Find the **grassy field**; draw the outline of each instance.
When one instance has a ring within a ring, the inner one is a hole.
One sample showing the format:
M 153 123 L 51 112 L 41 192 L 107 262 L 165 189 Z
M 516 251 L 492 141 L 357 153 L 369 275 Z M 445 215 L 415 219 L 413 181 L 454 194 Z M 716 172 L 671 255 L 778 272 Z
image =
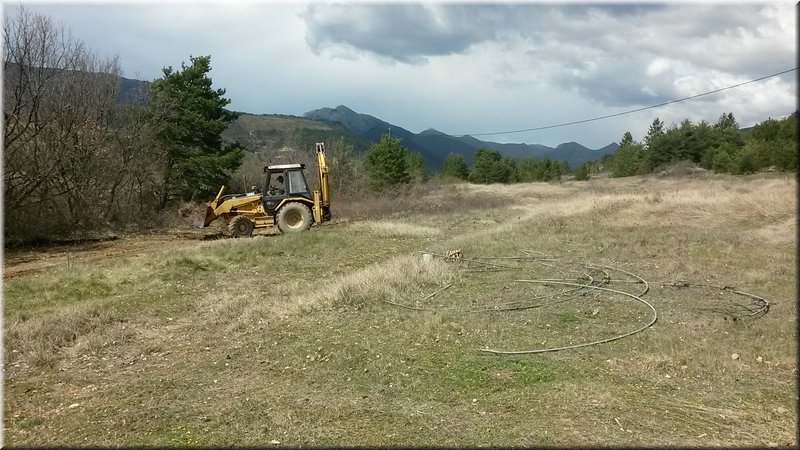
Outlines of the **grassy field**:
M 97 259 L 4 281 L 4 440 L 10 446 L 271 446 L 758 446 L 797 447 L 796 182 L 792 176 L 761 175 L 752 177 L 632 178 L 499 186 L 446 185 L 433 188 L 418 201 L 405 197 L 332 205 L 340 221 L 296 235 L 267 234 L 244 240 L 224 239 L 177 248 Z M 614 337 L 647 325 L 654 315 L 641 299 L 657 310 L 658 322 L 638 333 L 607 343 L 553 352 L 513 355 L 490 354 L 481 350 L 525 351 L 571 346 Z M 752 293 L 769 301 L 769 312 L 758 313 L 758 301 L 736 292 Z M 422 252 L 440 255 L 460 249 L 462 259 L 423 258 Z

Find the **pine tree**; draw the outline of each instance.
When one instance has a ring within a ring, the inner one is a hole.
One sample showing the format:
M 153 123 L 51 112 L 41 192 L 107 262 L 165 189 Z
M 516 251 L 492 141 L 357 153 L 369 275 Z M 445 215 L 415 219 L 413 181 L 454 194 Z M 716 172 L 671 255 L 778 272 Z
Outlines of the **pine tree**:
M 590 180 L 591 166 L 592 168 L 592 162 L 584 162 L 577 167 L 574 173 L 574 179 L 580 181 Z
M 475 160 L 469 176 L 470 182 L 486 184 L 493 183 L 508 183 L 512 181 L 516 167 L 514 160 L 510 157 L 501 155 L 498 151 L 488 148 L 481 148 L 476 151 Z
M 443 163 L 442 168 L 441 175 L 445 177 L 450 177 L 465 180 L 469 177 L 469 168 L 463 156 L 459 154 L 450 153 Z
M 652 149 L 654 143 L 665 134 L 664 129 L 664 123 L 658 118 L 656 118 L 651 125 L 648 130 L 648 132 L 644 139 L 645 146 L 649 149 L 653 150 Z
M 398 138 L 387 135 L 383 135 L 378 143 L 373 144 L 368 151 L 365 161 L 365 168 L 370 177 L 370 184 L 373 188 L 378 190 L 397 185 L 410 183 L 411 179 L 409 172 L 408 163 L 409 160 L 407 148 L 402 147 L 401 142 Z
M 616 151 L 611 165 L 610 174 L 613 177 L 622 177 L 645 173 L 649 172 L 648 159 L 643 145 L 634 141 L 630 132 L 625 132 L 619 146 Z
M 224 108 L 231 102 L 224 97 L 225 89 L 212 89 L 212 80 L 207 76 L 211 69 L 210 56 L 190 57 L 191 65 L 181 64 L 181 70 L 176 71 L 169 67 L 163 69 L 163 77 L 154 81 L 149 88 L 149 105 L 147 114 L 154 138 L 164 158 L 164 184 L 161 203 L 162 209 L 171 201 L 208 197 L 216 193 L 220 186 L 229 182 L 231 175 L 240 165 L 243 157 L 242 148 L 237 144 L 223 144 L 221 134 L 227 126 L 237 118 L 237 114 Z

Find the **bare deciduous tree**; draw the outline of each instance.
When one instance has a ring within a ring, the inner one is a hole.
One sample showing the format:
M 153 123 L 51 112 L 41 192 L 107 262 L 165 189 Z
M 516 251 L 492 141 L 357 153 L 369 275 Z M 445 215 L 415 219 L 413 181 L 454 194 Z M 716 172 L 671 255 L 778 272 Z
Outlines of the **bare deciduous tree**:
M 7 15 L 3 24 L 4 90 L 4 183 L 6 234 L 29 235 L 40 229 L 47 233 L 58 231 L 58 225 L 85 230 L 104 222 L 130 220 L 152 205 L 148 198 L 160 190 L 154 163 L 159 158 L 147 150 L 147 126 L 131 105 L 119 105 L 121 70 L 117 58 L 100 58 L 71 36 L 70 32 L 47 17 L 21 7 L 13 14 Z
M 72 106 L 59 99 L 59 91 L 63 91 L 62 80 L 65 73 L 73 68 L 83 52 L 82 44 L 73 39 L 63 28 L 57 26 L 47 17 L 20 8 L 16 17 L 6 17 L 3 28 L 4 78 L 4 151 L 5 174 L 4 181 L 6 211 L 11 210 L 64 194 L 68 188 L 64 186 L 55 186 L 52 182 L 57 173 L 65 154 L 51 144 L 58 139 L 56 128 L 69 130 L 75 124 L 68 113 Z

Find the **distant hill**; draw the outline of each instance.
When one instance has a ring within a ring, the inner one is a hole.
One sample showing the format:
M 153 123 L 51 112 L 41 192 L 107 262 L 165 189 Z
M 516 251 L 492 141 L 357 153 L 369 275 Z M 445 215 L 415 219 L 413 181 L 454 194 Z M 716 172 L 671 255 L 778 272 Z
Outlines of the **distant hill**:
M 222 138 L 227 142 L 239 141 L 250 153 L 271 153 L 283 148 L 292 148 L 303 151 L 313 149 L 314 142 L 329 142 L 341 140 L 353 146 L 358 153 L 363 153 L 372 144 L 388 133 L 400 139 L 405 147 L 420 154 L 427 168 L 432 171 L 438 171 L 446 157 L 451 153 L 463 155 L 468 164 L 472 163 L 476 150 L 480 148 L 491 148 L 518 160 L 526 158 L 564 160 L 573 168 L 585 161 L 597 160 L 608 154 L 613 154 L 617 147 L 616 142 L 599 149 L 590 149 L 574 142 L 564 143 L 554 148 L 539 144 L 511 143 L 500 143 L 479 140 L 471 136 L 452 136 L 431 128 L 417 134 L 367 114 L 358 113 L 343 105 L 333 108 L 326 107 L 307 112 L 302 117 L 277 114 L 253 114 L 240 112 L 240 117 L 225 130 Z M 118 98 L 119 103 L 146 104 L 146 88 L 150 82 L 132 79 L 122 78 Z
M 145 81 L 120 77 L 120 86 L 117 98 L 117 103 L 129 103 L 142 105 L 147 103 L 147 95 L 146 93 L 149 82 Z
M 119 89 L 116 100 L 121 104 L 146 104 L 146 89 L 150 82 L 134 79 L 130 79 L 119 76 L 116 80 L 119 84 Z M 96 79 L 104 82 L 109 81 L 114 82 L 113 75 L 105 73 L 83 72 L 78 71 L 47 68 L 49 69 L 41 69 L 50 76 L 62 77 L 66 77 L 72 74 L 88 74 Z M 3 71 L 4 85 L 8 85 L 11 80 L 18 79 L 22 71 L 20 66 L 15 63 L 10 62 L 6 62 L 3 67 Z
M 476 150 L 483 147 L 495 149 L 516 159 L 531 158 L 537 159 L 548 158 L 555 160 L 566 160 L 572 168 L 586 161 L 597 160 L 608 154 L 613 154 L 617 147 L 617 143 L 612 143 L 600 149 L 592 150 L 574 142 L 564 143 L 554 148 L 538 144 L 512 144 L 483 141 L 470 136 L 451 136 L 433 129 L 429 129 L 417 134 L 369 115 L 355 112 L 343 105 L 333 108 L 322 108 L 305 113 L 304 118 L 338 124 L 359 136 L 373 142 L 379 140 L 381 136 L 388 133 L 402 140 L 404 146 L 421 154 L 427 167 L 433 170 L 439 170 L 444 159 L 451 153 L 462 154 L 470 165 Z
M 341 141 L 353 146 L 356 152 L 364 153 L 372 143 L 336 123 L 318 121 L 290 115 L 268 114 L 257 115 L 240 112 L 238 118 L 228 126 L 222 135 L 224 142 L 238 142 L 244 146 L 247 151 L 257 153 L 270 154 L 286 147 L 306 153 L 313 154 L 315 142 L 324 142 L 329 143 Z

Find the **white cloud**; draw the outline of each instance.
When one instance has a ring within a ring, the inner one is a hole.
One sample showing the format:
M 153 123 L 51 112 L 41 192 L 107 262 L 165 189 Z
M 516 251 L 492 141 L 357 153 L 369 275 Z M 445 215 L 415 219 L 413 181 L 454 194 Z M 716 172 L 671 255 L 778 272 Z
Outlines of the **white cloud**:
M 243 2 L 225 3 L 174 2 L 165 4 L 30 4 L 30 8 L 60 19 L 91 47 L 108 56 L 118 54 L 126 76 L 147 79 L 158 77 L 162 66 L 177 66 L 191 55 L 212 55 L 214 85 L 226 88 L 234 109 L 256 113 L 300 114 L 319 107 L 345 105 L 416 132 L 432 127 L 451 133 L 504 131 L 544 126 L 610 114 L 697 94 L 796 66 L 796 12 L 794 4 L 670 4 L 666 5 L 450 4 L 309 4 Z M 656 116 L 668 123 L 686 119 L 715 121 L 723 112 L 732 111 L 744 127 L 767 117 L 789 113 L 796 108 L 796 72 L 687 102 L 596 122 L 550 130 L 490 137 L 499 141 L 522 141 L 552 145 L 574 140 L 591 147 L 604 146 L 629 130 L 639 139 Z

